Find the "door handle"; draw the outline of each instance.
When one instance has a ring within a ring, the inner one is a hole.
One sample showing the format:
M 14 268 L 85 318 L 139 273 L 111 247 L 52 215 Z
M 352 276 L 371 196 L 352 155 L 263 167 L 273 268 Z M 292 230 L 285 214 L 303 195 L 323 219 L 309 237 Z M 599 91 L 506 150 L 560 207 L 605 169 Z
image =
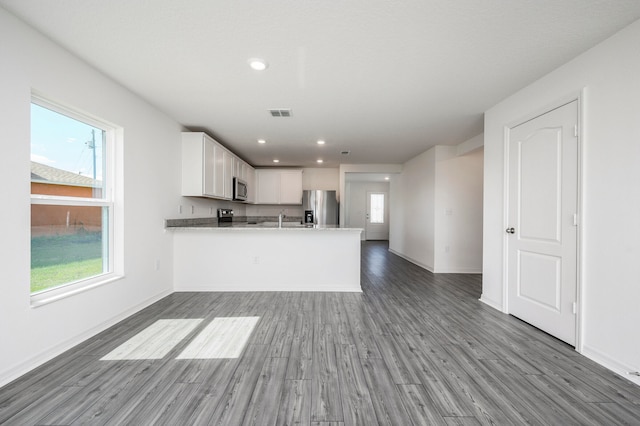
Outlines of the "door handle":
M 506 229 L 506 233 L 510 234 L 514 234 L 515 233 L 515 229 L 512 227 Z

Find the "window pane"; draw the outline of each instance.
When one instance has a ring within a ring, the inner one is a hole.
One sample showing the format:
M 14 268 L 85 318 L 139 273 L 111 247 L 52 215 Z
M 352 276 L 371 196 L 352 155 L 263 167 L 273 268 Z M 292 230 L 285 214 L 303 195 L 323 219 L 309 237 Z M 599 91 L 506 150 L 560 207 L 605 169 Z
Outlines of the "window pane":
M 370 222 L 380 224 L 384 223 L 384 194 L 370 194 L 370 204 L 371 208 L 370 215 Z
M 107 227 L 108 207 L 47 205 L 32 204 L 31 209 L 31 293 L 37 292 L 88 278 L 108 272 L 108 248 Z
M 105 131 L 87 124 L 75 119 L 32 103 L 31 108 L 31 193 L 36 194 L 94 198 L 103 198 L 103 193 L 105 150 Z

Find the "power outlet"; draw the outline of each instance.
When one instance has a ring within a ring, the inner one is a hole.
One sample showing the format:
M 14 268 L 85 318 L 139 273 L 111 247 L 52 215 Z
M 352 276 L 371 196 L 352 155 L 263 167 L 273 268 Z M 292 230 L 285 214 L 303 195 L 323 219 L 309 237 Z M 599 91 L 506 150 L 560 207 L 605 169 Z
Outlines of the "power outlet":
M 260 263 L 260 260 L 258 256 L 254 256 L 253 258 L 252 256 L 252 262 L 255 266 L 256 265 Z

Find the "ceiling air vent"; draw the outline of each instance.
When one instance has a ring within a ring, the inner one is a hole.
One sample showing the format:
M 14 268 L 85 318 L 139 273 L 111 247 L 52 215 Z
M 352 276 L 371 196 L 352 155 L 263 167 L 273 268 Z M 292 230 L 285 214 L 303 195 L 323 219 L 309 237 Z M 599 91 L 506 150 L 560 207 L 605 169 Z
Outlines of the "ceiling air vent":
M 291 117 L 291 109 L 268 109 L 269 113 L 274 117 Z
M 344 155 L 349 155 L 350 153 L 350 151 L 348 150 L 344 150 L 346 151 L 341 151 L 341 154 Z

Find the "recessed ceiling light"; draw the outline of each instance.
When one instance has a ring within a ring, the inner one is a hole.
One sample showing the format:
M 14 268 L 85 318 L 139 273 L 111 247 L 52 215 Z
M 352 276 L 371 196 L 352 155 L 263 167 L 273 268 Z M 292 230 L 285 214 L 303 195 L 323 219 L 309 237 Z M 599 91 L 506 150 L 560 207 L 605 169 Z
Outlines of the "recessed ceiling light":
M 323 140 L 318 140 L 317 143 L 319 145 L 324 145 L 325 143 L 325 141 Z
M 323 163 L 323 160 L 322 159 L 318 159 L 317 162 L 318 163 Z
M 256 141 L 260 144 L 266 144 L 266 140 L 264 139 L 259 139 Z
M 383 179 L 388 180 L 390 180 L 390 178 L 391 177 L 387 176 Z
M 265 70 L 268 66 L 268 64 L 265 60 L 258 58 L 250 58 L 248 62 L 251 68 L 257 71 L 261 71 Z
M 280 160 L 278 159 L 274 159 L 273 162 L 275 163 L 279 163 Z

